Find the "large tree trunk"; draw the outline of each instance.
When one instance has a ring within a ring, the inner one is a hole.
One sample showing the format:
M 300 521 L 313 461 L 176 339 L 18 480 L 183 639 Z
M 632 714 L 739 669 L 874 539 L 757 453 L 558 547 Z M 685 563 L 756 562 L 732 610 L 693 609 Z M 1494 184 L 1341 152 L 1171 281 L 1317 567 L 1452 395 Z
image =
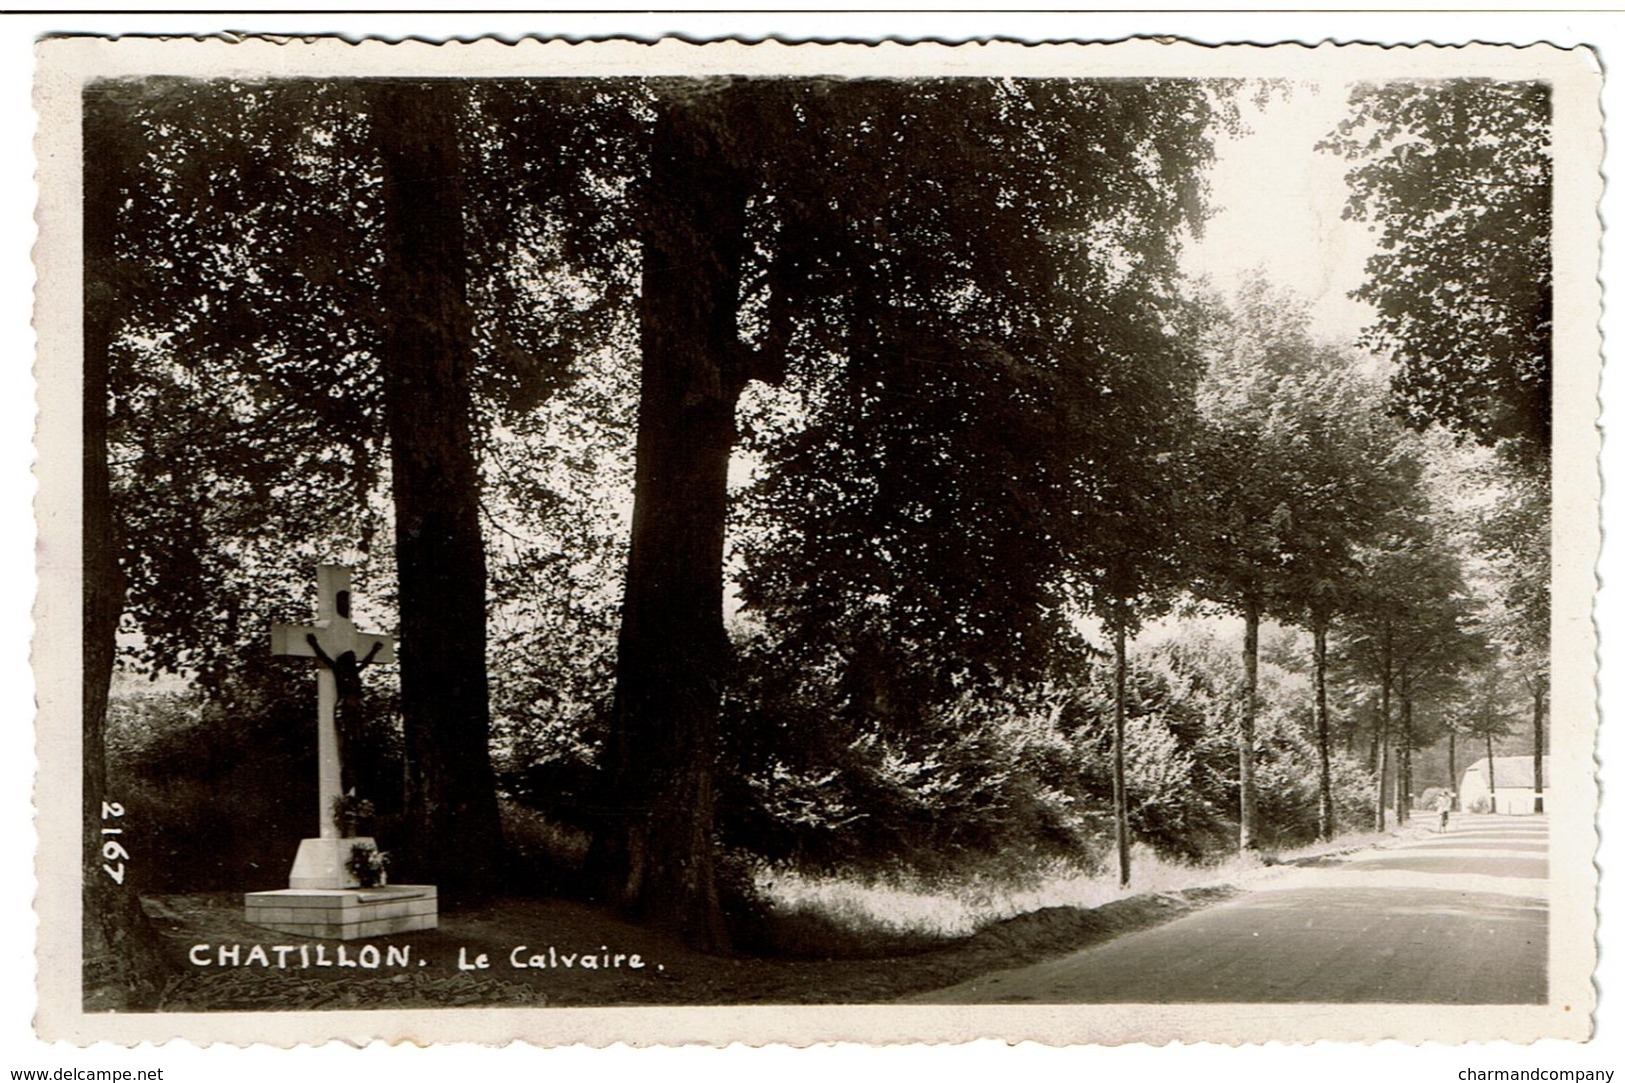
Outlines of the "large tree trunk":
M 1320 838 L 1329 840 L 1336 834 L 1330 751 L 1330 726 L 1327 683 L 1327 628 L 1325 620 L 1317 619 L 1313 626 L 1313 656 L 1316 736 L 1319 765 L 1319 808 L 1318 825 Z
M 1113 762 L 1113 789 L 1114 815 L 1119 863 L 1120 885 L 1126 887 L 1130 882 L 1131 868 L 1125 762 L 1125 733 L 1127 666 L 1126 651 L 1126 631 L 1120 621 L 1113 634 L 1114 651 Z
M 713 809 L 720 701 L 731 653 L 723 621 L 723 558 L 729 458 L 734 441 L 736 399 L 754 373 L 738 340 L 737 316 L 748 184 L 727 154 L 729 88 L 668 89 L 659 104 L 650 147 L 644 225 L 641 312 L 642 376 L 632 532 L 619 642 L 615 702 L 608 752 L 608 780 L 621 812 L 604 830 L 596 860 L 622 906 L 703 950 L 725 950 L 729 942 L 715 882 Z
M 1250 602 L 1245 609 L 1244 658 L 1244 683 L 1240 730 L 1238 735 L 1239 783 L 1240 850 L 1245 851 L 1256 846 L 1256 802 L 1254 782 L 1254 745 L 1257 713 L 1259 629 L 1261 619 L 1260 606 Z
M 383 166 L 385 229 L 382 306 L 386 314 L 382 347 L 393 480 L 400 605 L 401 694 L 408 769 L 409 852 L 402 856 L 412 872 L 449 888 L 477 892 L 493 886 L 500 872 L 500 827 L 489 750 L 489 705 L 486 678 L 486 566 L 479 519 L 479 479 L 471 443 L 469 378 L 473 333 L 465 292 L 466 260 L 457 122 L 461 93 L 454 85 L 383 82 L 376 91 L 374 114 Z
M 1497 812 L 1497 803 L 1493 751 L 1493 736 L 1487 733 L 1485 734 L 1489 797 L 1489 811 L 1493 814 Z
M 110 355 L 117 319 L 118 291 L 116 261 L 117 215 L 123 188 L 113 108 L 93 87 L 85 92 L 83 140 L 83 220 L 82 549 L 82 849 L 83 956 L 88 966 L 104 953 L 125 1008 L 155 1008 L 171 968 L 160 937 L 146 916 L 116 850 L 109 861 L 102 848 L 127 837 L 122 806 L 108 790 L 105 727 L 124 590 L 118 533 L 111 500 L 108 408 Z

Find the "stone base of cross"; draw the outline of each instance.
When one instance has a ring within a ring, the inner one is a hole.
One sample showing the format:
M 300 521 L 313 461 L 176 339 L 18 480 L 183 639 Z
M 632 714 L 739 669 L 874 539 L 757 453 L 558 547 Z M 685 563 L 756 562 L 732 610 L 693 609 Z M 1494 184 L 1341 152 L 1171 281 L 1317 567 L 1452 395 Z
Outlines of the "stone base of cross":
M 353 849 L 358 846 L 376 850 L 375 841 L 370 837 L 322 837 L 302 839 L 289 879 L 289 887 L 295 889 L 330 889 L 360 887 L 359 879 L 347 868 Z

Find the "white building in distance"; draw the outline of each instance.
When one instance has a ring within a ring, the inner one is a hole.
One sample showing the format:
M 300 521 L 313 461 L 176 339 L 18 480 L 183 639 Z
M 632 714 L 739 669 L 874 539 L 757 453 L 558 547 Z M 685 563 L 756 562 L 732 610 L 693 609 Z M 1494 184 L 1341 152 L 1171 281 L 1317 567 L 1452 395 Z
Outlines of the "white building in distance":
M 1526 815 L 1535 812 L 1534 761 L 1533 756 L 1507 756 L 1494 758 L 1494 811 L 1499 814 Z M 1461 810 L 1486 813 L 1491 810 L 1489 759 L 1481 758 L 1468 767 L 1461 778 L 1458 792 Z M 1542 805 L 1544 811 L 1550 811 L 1550 757 L 1542 757 Z

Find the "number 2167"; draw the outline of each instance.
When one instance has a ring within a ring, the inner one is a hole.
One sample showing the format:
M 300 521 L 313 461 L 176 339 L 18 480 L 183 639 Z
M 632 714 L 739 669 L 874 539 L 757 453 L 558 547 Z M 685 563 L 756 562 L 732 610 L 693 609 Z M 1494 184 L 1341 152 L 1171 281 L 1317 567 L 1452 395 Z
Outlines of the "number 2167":
M 123 833 L 122 827 L 104 827 L 100 831 L 104 839 L 101 851 L 104 862 L 102 869 L 116 883 L 123 885 L 126 869 L 126 862 L 130 856 L 129 851 L 115 838 Z M 124 810 L 121 804 L 114 802 L 102 802 L 101 820 L 118 819 L 124 815 Z

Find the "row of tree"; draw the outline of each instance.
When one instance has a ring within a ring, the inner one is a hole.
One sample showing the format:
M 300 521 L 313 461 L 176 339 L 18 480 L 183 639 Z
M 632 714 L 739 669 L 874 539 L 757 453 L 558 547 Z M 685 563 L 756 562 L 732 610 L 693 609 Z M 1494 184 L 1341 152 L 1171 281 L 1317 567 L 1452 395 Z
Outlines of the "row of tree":
M 1094 621 L 1110 645 L 1114 806 L 1121 875 L 1128 878 L 1130 641 L 1144 624 L 1196 599 L 1242 618 L 1246 642 L 1236 735 L 1239 844 L 1254 840 L 1260 624 L 1275 618 L 1312 635 L 1319 830 L 1336 826 L 1327 640 L 1334 634 L 1379 689 L 1378 757 L 1417 746 L 1414 705 L 1465 672 L 1486 633 L 1422 481 L 1429 453 L 1385 418 L 1379 382 L 1349 353 L 1319 345 L 1282 297 L 1256 284 L 1229 307 L 1193 293 L 1177 272 L 1180 238 L 1204 219 L 1202 175 L 1216 131 L 1235 124 L 1234 85 L 1184 80 L 727 80 L 136 82 L 92 87 L 86 109 L 86 581 L 86 793 L 97 800 L 108 680 L 121 619 L 140 662 L 226 698 L 272 617 L 301 615 L 285 584 L 321 553 L 366 555 L 366 590 L 400 612 L 407 849 L 422 872 L 455 889 L 488 887 L 501 873 L 492 737 L 500 757 L 567 748 L 584 769 L 572 803 L 593 837 L 589 874 L 609 898 L 710 948 L 727 944 L 716 864 L 723 719 L 752 717 L 764 764 L 796 747 L 902 741 L 980 694 L 1052 681 L 1080 659 L 1080 622 Z M 1354 207 L 1393 231 L 1370 287 L 1384 320 L 1372 340 L 1406 364 L 1409 420 L 1437 420 L 1506 449 L 1514 491 L 1486 548 L 1518 569 L 1497 635 L 1543 674 L 1545 421 L 1527 384 L 1549 370 L 1550 278 L 1531 211 L 1528 266 L 1457 264 L 1458 284 L 1420 275 L 1441 218 L 1502 219 L 1501 187 L 1540 187 L 1546 125 L 1540 88 L 1445 85 L 1362 90 L 1332 148 L 1357 160 Z M 1505 381 L 1437 352 L 1439 319 L 1483 326 Z M 573 496 L 631 474 L 631 521 Z M 786 699 L 830 705 L 806 732 L 763 716 Z M 746 451 L 757 472 L 743 499 L 729 500 L 730 465 Z M 1443 408 L 1420 387 L 1503 389 Z M 1495 133 L 1529 160 L 1456 146 Z M 730 580 L 747 623 L 731 636 L 724 619 Z M 1449 180 L 1453 203 L 1401 213 Z M 503 673 L 493 731 L 487 659 Z

